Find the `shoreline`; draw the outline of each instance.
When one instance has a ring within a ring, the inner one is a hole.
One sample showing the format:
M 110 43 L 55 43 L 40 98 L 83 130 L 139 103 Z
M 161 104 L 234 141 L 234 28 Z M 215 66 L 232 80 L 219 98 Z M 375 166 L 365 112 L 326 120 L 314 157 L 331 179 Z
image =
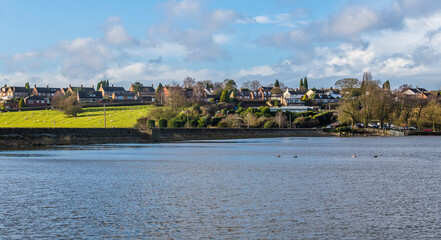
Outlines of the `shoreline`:
M 210 140 L 230 140 L 239 139 L 262 138 L 299 137 L 383 137 L 392 135 L 383 133 L 367 132 L 354 136 L 341 136 L 337 133 L 323 131 L 322 129 L 310 129 L 306 128 L 288 129 L 247 129 L 225 128 L 173 128 L 149 129 L 142 131 L 131 128 L 109 128 L 105 129 L 89 128 L 0 128 L 0 142 L 1 150 L 41 149 L 48 148 L 55 146 L 77 145 L 112 144 L 121 144 L 166 143 L 187 141 Z M 440 136 L 440 133 L 415 132 L 406 136 Z

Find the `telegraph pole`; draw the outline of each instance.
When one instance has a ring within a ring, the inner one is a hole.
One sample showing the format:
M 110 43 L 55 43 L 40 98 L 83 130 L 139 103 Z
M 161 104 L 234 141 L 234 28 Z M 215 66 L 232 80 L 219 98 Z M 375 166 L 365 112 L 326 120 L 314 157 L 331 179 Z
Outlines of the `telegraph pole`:
M 105 104 L 103 104 L 104 114 L 104 128 L 106 128 L 106 113 Z

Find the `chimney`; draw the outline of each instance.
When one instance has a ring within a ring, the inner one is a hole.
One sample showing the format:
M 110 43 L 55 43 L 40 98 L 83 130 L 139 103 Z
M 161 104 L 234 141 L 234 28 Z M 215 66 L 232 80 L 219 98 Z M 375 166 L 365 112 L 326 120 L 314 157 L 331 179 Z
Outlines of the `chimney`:
M 92 85 L 93 90 L 94 89 L 94 85 Z
M 153 83 L 152 86 L 153 88 Z
M 71 84 L 69 84 L 69 88 L 71 88 Z
M 113 83 L 112 86 L 113 87 L 114 87 Z
M 47 88 L 49 88 L 49 85 L 47 85 Z
M 36 88 L 36 84 L 34 84 L 34 88 Z
M 83 88 L 83 85 L 81 83 L 81 88 Z

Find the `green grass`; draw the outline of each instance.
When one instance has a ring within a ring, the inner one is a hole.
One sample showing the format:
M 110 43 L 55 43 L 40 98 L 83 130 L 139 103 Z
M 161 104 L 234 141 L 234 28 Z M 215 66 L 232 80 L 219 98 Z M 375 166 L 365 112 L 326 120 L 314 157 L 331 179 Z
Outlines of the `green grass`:
M 104 128 L 104 115 L 102 107 L 96 107 L 92 108 L 83 108 L 83 112 L 76 117 L 68 117 L 62 112 L 55 110 L 19 111 L 21 112 L 8 112 L 0 113 L 0 128 L 50 128 L 55 127 L 60 128 Z M 130 128 L 135 124 L 138 118 L 145 116 L 147 112 L 153 108 L 152 106 L 141 105 L 141 106 L 108 107 L 106 107 L 106 120 L 107 128 Z

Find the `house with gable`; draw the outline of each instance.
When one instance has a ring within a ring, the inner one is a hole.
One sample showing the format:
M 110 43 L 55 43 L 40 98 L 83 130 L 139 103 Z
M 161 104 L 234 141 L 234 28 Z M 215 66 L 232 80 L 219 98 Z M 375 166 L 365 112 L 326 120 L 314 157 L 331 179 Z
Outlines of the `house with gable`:
M 32 91 L 32 95 L 35 95 L 45 97 L 50 99 L 51 98 L 52 98 L 59 89 L 57 88 L 49 88 L 49 86 L 43 87 L 37 87 L 35 84 L 34 87 Z
M 298 89 L 287 89 L 283 94 L 283 104 L 287 106 L 292 105 L 298 105 L 302 104 L 302 102 L 301 100 L 304 95 L 304 93 Z
M 125 92 L 125 89 L 122 87 L 114 87 L 113 85 L 110 87 L 103 87 L 102 85 L 98 91 L 102 92 L 102 94 L 103 98 L 108 99 L 112 99 L 113 94 L 116 92 Z

